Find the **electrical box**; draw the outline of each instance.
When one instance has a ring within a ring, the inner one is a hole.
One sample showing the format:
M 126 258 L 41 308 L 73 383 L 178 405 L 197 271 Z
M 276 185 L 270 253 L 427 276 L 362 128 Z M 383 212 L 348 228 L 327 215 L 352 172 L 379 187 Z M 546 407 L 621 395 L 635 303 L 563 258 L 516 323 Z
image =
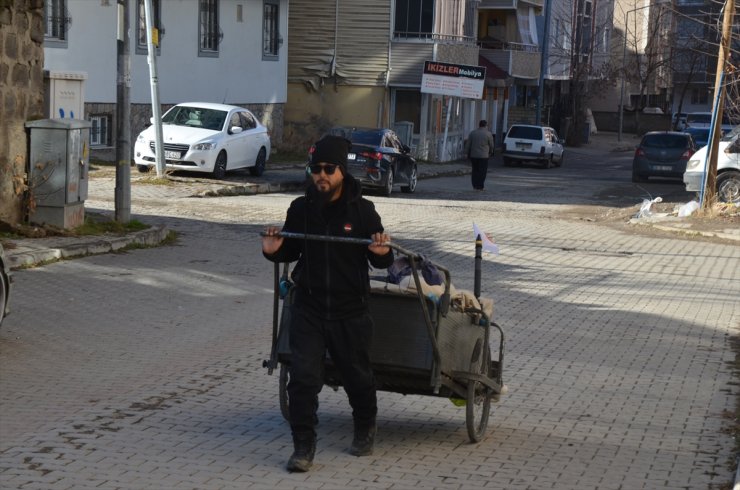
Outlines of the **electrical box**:
M 85 119 L 84 112 L 84 84 L 88 74 L 81 72 L 44 70 L 44 88 L 45 108 L 47 117 L 51 118 L 70 119 Z
M 73 228 L 84 224 L 84 202 L 88 193 L 89 141 L 91 122 L 73 119 L 45 119 L 25 123 L 30 132 L 30 143 L 28 177 L 28 185 L 31 196 L 29 208 L 31 222 L 39 224 L 49 224 L 63 228 Z

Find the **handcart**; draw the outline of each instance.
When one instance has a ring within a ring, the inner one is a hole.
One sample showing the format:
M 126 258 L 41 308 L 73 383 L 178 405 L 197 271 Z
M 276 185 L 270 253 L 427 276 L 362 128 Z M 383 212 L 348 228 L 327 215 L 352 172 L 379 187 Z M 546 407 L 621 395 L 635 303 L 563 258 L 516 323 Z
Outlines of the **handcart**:
M 502 378 L 504 350 L 504 333 L 501 327 L 491 320 L 483 309 L 457 304 L 451 296 L 451 283 L 450 272 L 436 263 L 431 263 L 444 275 L 444 293 L 437 298 L 424 293 L 420 269 L 423 257 L 394 243 L 388 243 L 391 248 L 408 258 L 415 288 L 412 292 L 401 293 L 390 288 L 371 288 L 369 310 L 374 322 L 373 342 L 370 355 L 378 390 L 403 394 L 429 395 L 453 399 L 456 405 L 465 405 L 467 433 L 471 442 L 478 442 L 483 439 L 487 427 L 492 399 L 498 400 L 504 386 Z M 293 306 L 293 290 L 289 288 L 288 264 L 275 263 L 272 346 L 270 358 L 263 363 L 270 374 L 279 367 L 279 402 L 282 415 L 289 421 L 287 386 L 289 379 L 290 350 L 288 340 L 288 332 Z M 281 237 L 361 244 L 370 244 L 372 240 L 364 239 L 282 232 Z M 324 384 L 336 389 L 343 383 L 327 355 L 324 367 Z M 480 299 L 481 260 L 481 239 L 477 238 L 475 256 L 475 297 Z M 490 346 L 491 326 L 498 332 L 498 351 L 496 359 L 492 359 Z

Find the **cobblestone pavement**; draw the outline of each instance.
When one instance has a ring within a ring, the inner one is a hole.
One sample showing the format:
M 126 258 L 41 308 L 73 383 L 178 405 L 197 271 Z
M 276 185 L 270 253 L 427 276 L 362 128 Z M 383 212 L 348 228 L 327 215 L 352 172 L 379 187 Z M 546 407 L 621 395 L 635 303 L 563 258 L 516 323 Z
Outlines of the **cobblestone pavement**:
M 0 332 L 0 488 L 36 489 L 447 488 L 557 489 L 726 488 L 733 482 L 734 442 L 730 434 L 738 389 L 731 342 L 740 320 L 740 246 L 699 242 L 679 236 L 645 236 L 586 222 L 554 218 L 569 194 L 545 185 L 521 198 L 522 180 L 503 178 L 487 193 L 470 193 L 468 178 L 442 178 L 424 182 L 424 190 L 412 196 L 372 197 L 395 241 L 450 268 L 457 287 L 473 287 L 472 221 L 494 236 L 502 253 L 484 260 L 483 294 L 496 299 L 494 318 L 507 332 L 504 377 L 511 391 L 494 406 L 486 440 L 477 444 L 468 443 L 464 410 L 439 397 L 379 393 L 379 432 L 375 455 L 363 458 L 350 457 L 351 419 L 344 394 L 327 388 L 320 395 L 319 446 L 314 469 L 306 474 L 288 474 L 283 467 L 291 451 L 290 431 L 278 412 L 277 375 L 269 376 L 261 363 L 270 355 L 272 266 L 260 256 L 258 232 L 267 224 L 280 223 L 294 193 L 212 198 L 176 197 L 164 186 L 134 186 L 133 211 L 137 218 L 179 231 L 177 245 L 80 259 L 17 272 L 13 311 Z M 89 208 L 112 210 L 112 193 L 102 185 L 90 191 Z

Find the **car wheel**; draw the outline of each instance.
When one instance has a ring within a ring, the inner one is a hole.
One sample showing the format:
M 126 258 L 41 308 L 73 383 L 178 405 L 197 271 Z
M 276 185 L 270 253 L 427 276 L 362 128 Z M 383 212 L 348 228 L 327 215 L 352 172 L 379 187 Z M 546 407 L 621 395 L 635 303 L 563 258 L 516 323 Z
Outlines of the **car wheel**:
M 137 168 L 140 173 L 147 173 L 150 171 L 151 167 L 147 165 L 137 165 Z
M 254 166 L 249 168 L 250 175 L 255 176 L 260 176 L 264 173 L 266 161 L 266 152 L 265 148 L 261 148 L 258 155 Z
M 417 185 L 418 176 L 417 175 L 417 167 L 415 164 L 412 168 L 411 173 L 409 177 L 409 185 L 401 187 L 402 192 L 407 193 L 414 193 Z
M 392 168 L 389 168 L 386 181 L 385 186 L 383 189 L 383 195 L 388 196 L 390 196 L 392 192 L 393 186 L 394 177 L 393 176 L 393 172 Z
M 717 196 L 720 201 L 736 203 L 740 202 L 740 172 L 734 171 L 726 171 L 717 176 Z
M 9 280 L 4 270 L 0 270 L 0 325 L 2 325 L 3 319 L 5 315 L 6 304 L 8 299 Z M 0 267 L 2 267 L 1 263 Z
M 563 152 L 560 157 L 556 165 L 559 167 L 561 167 L 563 163 L 564 159 L 564 152 Z
M 554 167 L 553 158 L 552 153 L 544 162 L 543 166 L 545 169 L 549 169 Z
M 221 180 L 225 178 L 226 172 L 227 158 L 226 153 L 222 151 L 217 157 L 213 171 L 213 175 L 216 179 Z

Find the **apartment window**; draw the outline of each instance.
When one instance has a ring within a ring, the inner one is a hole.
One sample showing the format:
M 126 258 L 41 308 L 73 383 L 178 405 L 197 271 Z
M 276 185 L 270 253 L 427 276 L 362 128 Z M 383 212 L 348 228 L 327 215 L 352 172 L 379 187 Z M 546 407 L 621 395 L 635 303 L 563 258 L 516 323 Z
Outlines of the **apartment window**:
M 706 89 L 702 88 L 694 88 L 691 92 L 691 104 L 708 104 L 708 93 Z
M 609 51 L 610 31 L 610 30 L 607 26 L 602 32 L 601 40 L 600 45 L 600 50 L 602 53 L 606 53 Z
M 515 86 L 516 92 L 516 100 L 515 105 L 518 107 L 526 107 L 533 108 L 536 106 L 537 94 L 537 87 L 521 86 Z
M 219 23 L 218 0 L 199 0 L 199 56 L 214 57 L 218 57 L 219 50 L 219 45 L 223 35 L 220 30 Z
M 89 117 L 92 124 L 90 132 L 90 146 L 110 146 L 110 138 L 109 134 L 110 126 L 110 117 L 107 115 L 94 115 Z
M 433 32 L 434 12 L 434 0 L 396 0 L 395 17 L 394 36 L 402 38 L 430 38 Z
M 136 29 L 136 37 L 137 41 L 136 46 L 136 54 L 148 54 L 146 25 L 145 6 L 145 0 L 137 0 L 137 13 L 138 17 Z M 159 53 L 163 31 L 161 24 L 161 0 L 152 0 L 152 24 L 159 32 L 159 44 L 155 45 L 156 50 Z
M 590 18 L 592 14 L 593 7 L 592 2 L 588 1 L 587 0 L 584 4 L 584 18 Z
M 45 46 L 50 47 L 67 47 L 67 35 L 68 27 L 71 22 L 71 20 L 67 13 L 66 4 L 66 0 L 47 0 L 45 3 Z
M 263 60 L 278 60 L 280 43 L 279 26 L 279 4 L 277 0 L 265 0 L 263 4 Z
M 413 123 L 416 132 L 419 132 L 421 116 L 422 98 L 422 93 L 418 90 L 395 89 L 395 104 L 394 121 L 408 121 Z
M 555 32 L 555 40 L 558 46 L 564 50 L 568 52 L 571 48 L 571 36 L 569 26 L 571 25 L 562 19 L 556 19 Z

